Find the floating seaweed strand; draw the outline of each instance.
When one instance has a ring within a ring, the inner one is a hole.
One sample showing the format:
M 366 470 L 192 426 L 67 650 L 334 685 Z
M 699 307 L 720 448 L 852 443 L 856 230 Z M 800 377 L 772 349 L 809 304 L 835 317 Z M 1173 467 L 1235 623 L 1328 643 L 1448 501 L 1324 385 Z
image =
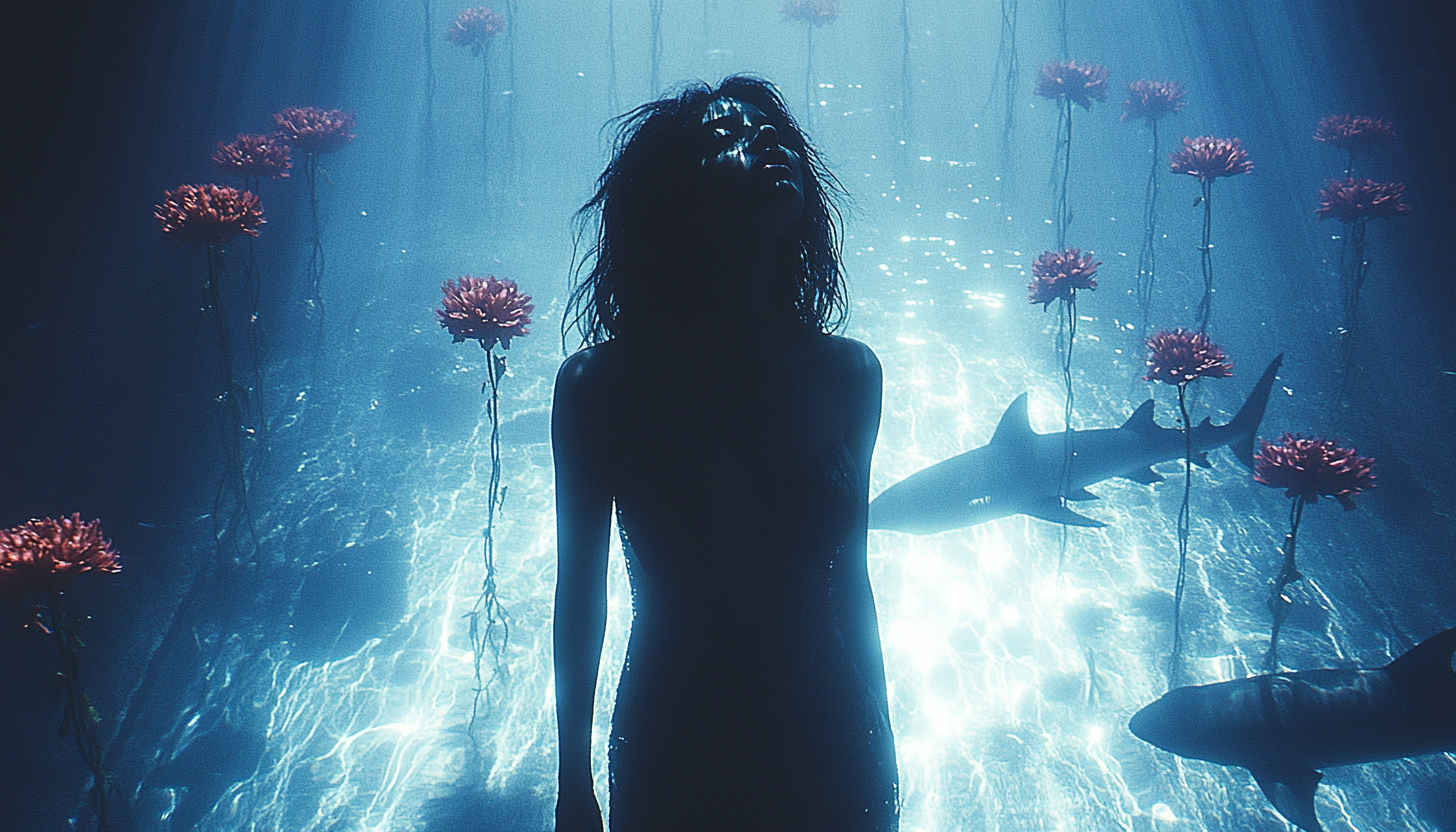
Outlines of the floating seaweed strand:
M 1180 112 L 1185 107 L 1183 86 L 1175 81 L 1136 80 L 1128 85 L 1122 120 L 1126 122 L 1137 119 L 1144 120 L 1151 132 L 1151 164 L 1145 191 L 1143 222 L 1143 236 L 1138 257 L 1136 279 L 1136 295 L 1140 312 L 1140 337 L 1147 338 L 1157 264 L 1157 201 L 1160 191 L 1159 176 L 1162 166 L 1159 150 L 1158 122 L 1162 117 Z
M 1181 607 L 1186 579 L 1186 568 L 1191 525 L 1191 488 L 1194 457 L 1187 394 L 1188 383 L 1204 378 L 1222 378 L 1232 376 L 1232 364 L 1227 361 L 1222 350 L 1210 341 L 1204 333 L 1179 329 L 1161 331 L 1145 341 L 1148 351 L 1146 362 L 1148 371 L 1143 380 L 1176 384 L 1180 416 L 1179 425 L 1184 437 L 1184 487 L 1177 522 L 1178 554 L 1178 571 L 1176 580 L 1173 637 L 1168 669 L 1168 685 L 1170 689 L 1176 686 L 1181 668 Z
M 992 80 L 992 98 L 998 82 L 1003 86 L 1004 106 L 1000 152 L 1000 197 L 1003 202 L 1015 191 L 1013 184 L 1015 116 L 1017 109 L 1017 87 L 1019 72 L 1019 60 L 1017 48 L 1017 38 L 1018 0 L 1000 0 L 1000 31 L 996 62 Z
M 1278 444 L 1262 440 L 1255 461 L 1254 480 L 1268 486 L 1285 489 L 1285 495 L 1292 500 L 1289 513 L 1289 530 L 1284 539 L 1282 565 L 1272 585 L 1268 603 L 1272 616 L 1270 643 L 1265 659 L 1266 670 L 1276 673 L 1280 667 L 1277 650 L 1280 631 L 1294 602 L 1287 592 L 1288 585 L 1304 578 L 1296 564 L 1296 541 L 1305 505 L 1316 502 L 1322 497 L 1332 497 L 1347 511 L 1355 510 L 1352 496 L 1375 486 L 1376 478 L 1371 470 L 1375 462 L 1373 458 L 1359 456 L 1353 447 L 1344 447 L 1331 440 L 1284 433 Z
M 482 393 L 489 391 L 487 415 L 490 426 L 489 448 L 491 469 L 487 490 L 487 516 L 483 534 L 484 575 L 480 594 L 467 616 L 474 659 L 475 689 L 469 726 L 472 731 L 489 687 L 501 675 L 510 632 L 509 616 L 499 599 L 496 578 L 494 523 L 505 495 L 501 485 L 502 463 L 499 428 L 500 424 L 499 382 L 507 372 L 506 357 L 493 351 L 498 342 L 504 350 L 509 348 L 510 338 L 528 335 L 529 314 L 534 310 L 530 296 L 520 293 L 514 282 L 489 276 L 483 279 L 467 275 L 457 280 L 448 280 L 442 285 L 443 299 L 441 308 L 436 310 L 437 321 L 452 335 L 454 341 L 476 340 L 485 352 L 487 359 L 487 381 L 482 384 Z M 484 678 L 482 668 L 486 653 L 491 655 L 494 668 L 489 678 Z

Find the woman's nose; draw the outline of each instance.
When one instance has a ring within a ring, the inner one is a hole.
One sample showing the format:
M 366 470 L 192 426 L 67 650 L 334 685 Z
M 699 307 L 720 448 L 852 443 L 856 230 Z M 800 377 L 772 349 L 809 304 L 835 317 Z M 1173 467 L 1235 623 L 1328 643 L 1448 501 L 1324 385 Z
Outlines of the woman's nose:
M 777 145 L 777 130 L 770 124 L 764 124 L 759 127 L 750 144 L 750 149 L 759 150 Z

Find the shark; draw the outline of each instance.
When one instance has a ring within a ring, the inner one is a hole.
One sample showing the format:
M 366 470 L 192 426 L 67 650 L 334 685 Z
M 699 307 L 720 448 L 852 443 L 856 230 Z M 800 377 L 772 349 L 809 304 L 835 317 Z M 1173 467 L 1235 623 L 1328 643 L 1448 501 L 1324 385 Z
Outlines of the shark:
M 1151 465 L 1184 457 L 1186 449 L 1184 432 L 1155 424 L 1153 399 L 1146 400 L 1121 427 L 1038 434 L 1030 428 L 1026 393 L 1021 394 L 1005 411 L 989 444 L 935 464 L 885 489 L 869 506 L 869 528 L 928 534 L 965 527 L 1020 513 L 1070 526 L 1103 527 L 1104 523 L 1073 511 L 1066 503 L 1098 499 L 1086 487 L 1116 476 L 1149 485 L 1163 480 Z M 1226 445 L 1244 465 L 1253 469 L 1253 446 L 1283 354 L 1273 359 L 1231 422 L 1214 426 L 1208 418 L 1191 430 L 1193 464 L 1209 468 L 1208 451 Z M 1071 463 L 1064 475 L 1066 444 L 1070 437 Z
M 1175 688 L 1134 714 L 1128 726 L 1142 740 L 1178 756 L 1247 769 L 1278 812 L 1305 832 L 1322 832 L 1313 803 L 1322 768 L 1456 751 L 1456 671 L 1451 667 L 1456 634 L 1456 627 L 1434 635 L 1383 667 L 1367 669 L 1324 669 L 1266 675 L 1205 685 Z

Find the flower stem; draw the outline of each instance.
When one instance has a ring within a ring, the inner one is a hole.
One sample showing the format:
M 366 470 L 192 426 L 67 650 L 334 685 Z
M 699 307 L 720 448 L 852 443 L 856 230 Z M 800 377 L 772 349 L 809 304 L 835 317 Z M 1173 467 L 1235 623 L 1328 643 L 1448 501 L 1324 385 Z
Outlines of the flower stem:
M 1175 688 L 1181 667 L 1181 605 L 1185 588 L 1188 545 L 1191 523 L 1190 499 L 1191 495 L 1192 441 L 1186 395 L 1187 381 L 1177 384 L 1181 424 L 1185 442 L 1185 474 L 1182 500 L 1177 520 L 1178 554 L 1178 570 L 1175 588 L 1175 603 L 1173 629 L 1173 639 L 1169 666 L 1168 687 Z
M 1202 237 L 1202 243 L 1200 248 L 1202 273 L 1204 281 L 1204 292 L 1198 308 L 1199 332 L 1206 333 L 1209 323 L 1213 290 L 1213 271 L 1211 233 L 1211 193 L 1212 179 L 1201 179 L 1204 214 Z
M 488 389 L 487 416 L 490 423 L 489 451 L 491 460 L 491 471 L 487 491 L 487 521 L 483 533 L 483 554 L 485 571 L 480 594 L 470 613 L 470 635 L 474 656 L 475 688 L 469 730 L 473 730 L 486 691 L 501 671 L 510 630 L 508 615 L 498 596 L 493 529 L 496 516 L 504 497 L 500 484 L 502 469 L 500 436 L 499 381 L 505 370 L 505 356 L 497 356 L 491 348 L 487 348 L 487 381 L 482 386 L 482 392 Z M 483 678 L 482 667 L 487 650 L 491 653 L 494 666 L 489 679 Z
M 1137 265 L 1137 298 L 1141 315 L 1141 337 L 1145 340 L 1147 335 L 1156 269 L 1156 205 L 1159 192 L 1159 175 L 1162 165 L 1159 152 L 1158 122 L 1154 119 L 1149 121 L 1152 132 L 1152 163 L 1145 191 L 1144 232 Z
M 81 756 L 92 776 L 90 809 L 95 815 L 100 832 L 107 832 L 116 828 L 112 822 L 111 792 L 115 787 L 111 776 L 102 767 L 104 749 L 98 734 L 99 717 L 80 683 L 78 647 L 82 646 L 62 608 L 62 594 L 53 591 L 47 601 L 53 632 L 59 650 L 66 693 L 66 714 L 62 726 L 62 733 L 69 727 Z
M 1279 634 L 1293 604 L 1292 599 L 1284 592 L 1288 585 L 1303 578 L 1296 566 L 1295 556 L 1297 535 L 1306 499 L 1301 495 L 1293 498 L 1290 513 L 1290 530 L 1285 538 L 1283 549 L 1284 559 L 1280 571 L 1276 577 L 1269 602 L 1273 620 L 1269 650 L 1266 656 L 1266 669 L 1270 672 L 1277 672 L 1280 667 L 1277 654 Z

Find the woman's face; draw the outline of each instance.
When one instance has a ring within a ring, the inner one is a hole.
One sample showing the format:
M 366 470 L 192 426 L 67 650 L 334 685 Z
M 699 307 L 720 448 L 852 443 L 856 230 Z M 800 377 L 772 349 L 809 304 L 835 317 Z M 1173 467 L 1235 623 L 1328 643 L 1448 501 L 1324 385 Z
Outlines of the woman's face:
M 704 115 L 701 128 L 707 149 L 701 161 L 706 186 L 707 208 L 715 220 L 765 225 L 763 231 L 782 231 L 799 218 L 804 208 L 803 160 L 801 155 L 780 143 L 779 131 L 769 116 L 752 104 L 732 98 L 722 98 L 711 102 Z

